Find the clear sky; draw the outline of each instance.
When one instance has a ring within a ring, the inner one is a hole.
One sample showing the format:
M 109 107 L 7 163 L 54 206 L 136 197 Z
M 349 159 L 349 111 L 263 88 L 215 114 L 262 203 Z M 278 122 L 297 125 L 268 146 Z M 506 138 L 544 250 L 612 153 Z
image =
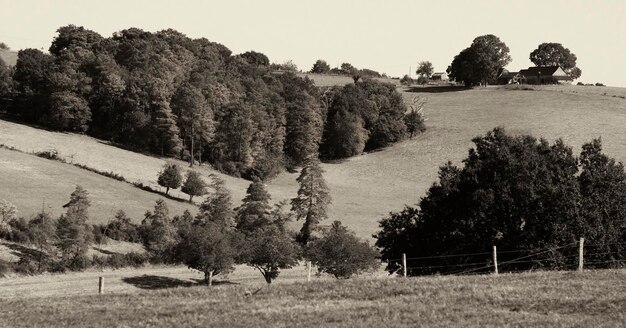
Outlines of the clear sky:
M 394 76 L 401 76 L 415 70 L 417 61 L 428 60 L 432 62 L 436 71 L 444 71 L 455 55 L 470 44 L 474 37 L 485 34 L 495 34 L 509 46 L 513 60 L 509 66 L 512 71 L 530 66 L 529 53 L 543 42 L 559 42 L 576 54 L 583 73 L 579 81 L 626 87 L 626 0 L 515 0 L 402 1 L 284 0 L 249 1 L 239 0 L 220 1 L 112 0 L 86 1 L 0 0 L 0 39 L 15 50 L 30 47 L 48 49 L 58 27 L 69 24 L 83 26 L 108 37 L 114 32 L 131 27 L 152 31 L 173 28 L 191 37 L 203 37 L 223 44 L 236 53 L 252 50 L 263 52 L 274 62 L 294 61 L 300 69 L 309 70 L 316 59 L 325 59 L 332 67 L 348 62 L 359 68 L 367 67 Z

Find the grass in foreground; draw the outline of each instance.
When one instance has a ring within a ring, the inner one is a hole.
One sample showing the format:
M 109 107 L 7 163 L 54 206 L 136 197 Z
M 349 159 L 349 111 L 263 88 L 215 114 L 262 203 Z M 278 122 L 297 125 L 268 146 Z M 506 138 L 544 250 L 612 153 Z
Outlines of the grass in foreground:
M 277 285 L 265 288 L 251 296 L 246 296 L 247 286 L 222 284 L 211 288 L 201 286 L 141 292 L 136 294 L 80 296 L 52 298 L 16 299 L 5 301 L 0 309 L 0 324 L 15 327 L 48 326 L 90 326 L 94 327 L 135 326 L 168 327 L 172 326 L 287 327 L 407 327 L 426 326 L 430 327 L 575 326 L 619 326 L 626 322 L 626 270 L 604 270 L 583 272 L 551 272 L 458 277 L 450 276 L 398 279 L 335 280 Z

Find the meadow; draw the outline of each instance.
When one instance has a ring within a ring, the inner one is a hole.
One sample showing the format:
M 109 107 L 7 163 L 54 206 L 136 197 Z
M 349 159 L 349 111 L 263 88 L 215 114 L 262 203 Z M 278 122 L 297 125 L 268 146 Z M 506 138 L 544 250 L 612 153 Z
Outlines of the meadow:
M 88 280 L 92 291 L 97 287 L 96 273 L 78 273 L 66 275 L 54 282 L 58 288 L 52 293 L 45 291 L 52 286 L 38 285 L 39 293 L 28 297 L 3 297 L 0 309 L 0 327 L 26 327 L 54 325 L 68 327 L 88 326 L 93 327 L 127 326 L 140 327 L 203 326 L 228 327 L 355 327 L 449 327 L 453 326 L 474 327 L 495 327 L 514 326 L 537 327 L 553 326 L 560 327 L 617 327 L 626 322 L 626 270 L 611 270 L 576 272 L 533 272 L 529 273 L 470 276 L 439 276 L 412 278 L 363 278 L 348 280 L 321 279 L 310 282 L 295 281 L 257 288 L 235 280 L 208 287 L 182 280 L 182 272 L 172 278 L 156 276 L 163 273 L 155 269 L 147 277 L 161 284 L 140 284 L 148 279 L 144 276 L 126 278 L 127 286 L 136 285 L 133 290 L 112 287 L 103 295 L 64 293 L 64 287 Z M 7 281 L 0 281 L 0 290 L 7 291 Z M 20 290 L 20 282 L 13 282 L 12 290 Z M 49 277 L 41 277 L 44 282 Z
M 620 161 L 626 161 L 626 135 L 622 133 L 626 122 L 626 100 L 618 97 L 605 96 L 597 91 L 585 93 L 573 93 L 580 90 L 596 90 L 595 87 L 564 86 L 552 87 L 535 86 L 533 90 L 527 90 L 494 86 L 486 88 L 460 89 L 399 88 L 408 103 L 416 95 L 426 101 L 425 113 L 427 129 L 425 133 L 383 150 L 354 157 L 338 163 L 327 163 L 322 166 L 334 201 L 329 209 L 331 220 L 340 220 L 361 237 L 368 238 L 378 229 L 378 220 L 389 213 L 418 202 L 428 188 L 437 178 L 438 167 L 448 161 L 459 164 L 466 155 L 473 137 L 483 134 L 497 126 L 504 126 L 509 132 L 529 134 L 553 141 L 560 137 L 578 153 L 582 144 L 601 136 L 605 152 Z M 27 126 L 0 120 L 0 143 L 28 152 L 56 149 L 66 159 L 104 171 L 120 174 L 130 181 L 139 181 L 158 189 L 156 178 L 166 159 L 144 155 L 121 149 L 87 136 L 46 131 Z M 34 188 L 27 192 L 11 192 L 17 186 L 0 190 L 0 196 L 18 205 L 22 215 L 31 215 L 41 209 L 41 197 Z M 296 173 L 284 172 L 267 183 L 274 202 L 292 198 L 297 191 Z M 49 203 L 55 208 L 60 208 L 74 186 L 74 180 L 64 177 L 74 175 L 50 169 L 41 172 L 57 183 L 66 185 L 58 198 Z M 10 187 L 13 182 L 33 181 L 30 172 L 18 169 L 31 161 L 39 163 L 42 159 L 24 156 L 22 164 L 4 170 L 0 176 Z M 139 200 L 122 193 L 118 196 L 111 190 L 111 198 L 107 203 L 116 205 L 113 210 L 96 206 L 92 212 L 98 217 L 107 217 L 114 210 L 125 207 L 125 202 L 139 204 Z M 233 200 L 238 203 L 244 197 L 249 181 L 220 174 L 233 194 Z M 158 194 L 145 193 L 145 208 L 152 206 Z M 193 167 L 205 175 L 216 172 L 207 166 Z M 187 206 L 173 204 L 169 213 L 178 214 Z M 186 197 L 179 190 L 171 191 L 177 197 Z M 84 186 L 91 192 L 97 192 L 98 187 Z M 336 77 L 336 84 L 342 83 L 344 77 Z M 333 77 L 326 77 L 326 83 L 331 83 Z M 132 215 L 138 222 L 142 215 Z M 626 89 L 612 88 L 615 93 Z M 116 186 L 133 187 L 115 182 Z M 55 168 L 66 164 L 53 163 Z M 300 223 L 292 223 L 295 229 Z M 141 210 L 130 211 L 135 214 Z

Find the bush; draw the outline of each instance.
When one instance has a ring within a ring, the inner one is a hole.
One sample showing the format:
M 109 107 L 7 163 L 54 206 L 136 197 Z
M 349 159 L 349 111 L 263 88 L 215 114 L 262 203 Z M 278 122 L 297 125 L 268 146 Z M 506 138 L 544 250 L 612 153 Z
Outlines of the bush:
M 65 162 L 65 160 L 60 156 L 59 152 L 55 149 L 49 149 L 49 150 L 37 152 L 34 154 L 39 157 L 51 160 L 62 161 L 60 162 Z
M 144 254 L 140 254 L 135 252 L 129 252 L 131 253 L 121 254 L 117 253 L 106 256 L 100 256 L 94 255 L 91 262 L 91 265 L 96 267 L 103 268 L 112 268 L 117 269 L 127 267 L 133 267 L 137 268 L 143 266 L 148 260 L 148 256 Z
M 575 85 L 582 86 L 586 85 L 582 82 L 579 82 Z
M 602 83 L 595 83 L 595 86 L 600 86 L 604 87 L 605 85 Z
M 307 248 L 305 257 L 311 260 L 312 263 L 317 266 L 319 272 L 325 272 L 330 274 L 337 278 L 349 278 L 353 275 L 361 273 L 375 270 L 380 266 L 380 262 L 377 258 L 379 255 L 378 251 L 372 247 L 366 242 L 360 240 L 351 232 L 347 228 L 343 227 L 339 221 L 335 221 L 327 234 L 320 239 L 312 241 Z

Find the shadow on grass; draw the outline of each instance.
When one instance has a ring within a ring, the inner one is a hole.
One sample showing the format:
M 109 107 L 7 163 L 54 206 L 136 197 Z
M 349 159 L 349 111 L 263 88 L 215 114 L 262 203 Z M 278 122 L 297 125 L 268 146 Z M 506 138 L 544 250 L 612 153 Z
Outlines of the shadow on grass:
M 163 276 L 149 275 L 141 275 L 143 276 L 126 277 L 121 280 L 124 282 L 133 285 L 138 288 L 152 290 L 172 288 L 187 287 L 206 285 L 204 280 L 200 279 L 185 280 Z M 213 286 L 220 285 L 237 285 L 240 283 L 231 282 L 226 280 L 214 281 L 213 282 Z
M 13 243 L 4 242 L 1 244 L 12 250 L 11 254 L 12 254 L 21 258 L 26 258 L 30 260 L 37 261 L 43 257 L 47 257 L 48 255 L 37 250 L 20 245 Z
M 406 88 L 406 92 L 417 93 L 437 93 L 454 92 L 467 90 L 471 89 L 464 86 L 427 86 L 423 87 L 415 86 L 407 89 Z
M 141 275 L 143 276 L 126 277 L 121 280 L 126 283 L 130 284 L 142 289 L 148 289 L 150 290 L 161 289 L 183 287 L 189 287 L 199 285 L 197 282 L 162 276 L 150 275 Z

